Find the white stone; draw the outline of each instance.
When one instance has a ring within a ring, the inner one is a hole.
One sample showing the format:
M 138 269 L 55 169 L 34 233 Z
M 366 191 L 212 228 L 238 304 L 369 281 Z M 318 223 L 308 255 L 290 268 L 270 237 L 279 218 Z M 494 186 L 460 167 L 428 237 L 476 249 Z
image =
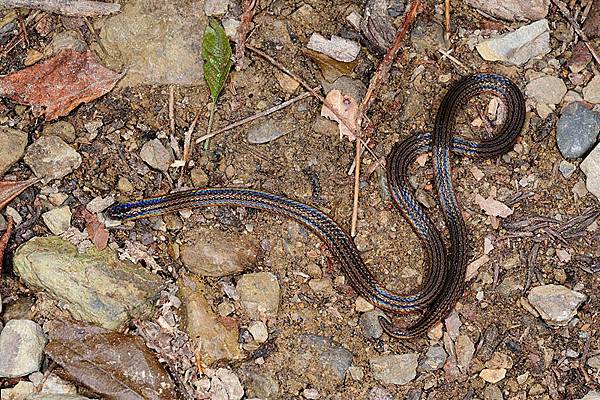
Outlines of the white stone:
M 72 215 L 69 206 L 62 206 L 64 207 L 55 208 L 42 214 L 42 218 L 44 222 L 50 231 L 55 235 L 59 235 L 65 232 L 70 227 L 71 219 Z
M 548 324 L 558 326 L 565 326 L 575 315 L 579 306 L 587 299 L 586 295 L 569 289 L 564 286 L 552 284 L 534 287 L 528 295 L 528 299 L 532 306 L 538 311 L 540 315 Z

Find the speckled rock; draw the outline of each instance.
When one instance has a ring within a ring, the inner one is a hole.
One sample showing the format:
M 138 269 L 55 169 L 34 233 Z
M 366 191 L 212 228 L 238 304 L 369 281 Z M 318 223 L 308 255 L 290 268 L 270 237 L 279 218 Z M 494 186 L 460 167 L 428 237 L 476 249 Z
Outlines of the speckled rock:
M 25 152 L 25 149 L 27 145 L 28 137 L 27 133 L 19 130 L 6 127 L 0 127 L 0 176 L 2 176 L 8 169 L 22 158 Z
M 270 316 L 276 316 L 279 307 L 280 297 L 280 287 L 277 278 L 274 274 L 267 272 L 260 272 L 243 275 L 237 282 L 236 290 L 239 296 L 241 304 L 249 315 L 259 318 L 261 315 Z
M 64 177 L 72 172 L 80 166 L 82 161 L 81 155 L 68 145 L 60 138 L 56 136 L 42 136 L 31 145 L 27 149 L 24 159 L 25 163 L 33 170 L 37 177 L 43 178 L 47 182 L 54 179 L 59 179 Z
M 31 320 L 14 320 L 7 321 L 6 325 L 0 334 L 0 377 L 7 378 L 11 378 L 24 376 L 39 370 L 42 361 L 44 348 L 47 342 L 47 339 L 39 325 Z
M 600 104 L 600 75 L 596 75 L 586 86 L 583 90 L 584 100 L 593 104 Z
M 260 372 L 251 370 L 247 371 L 242 370 L 240 373 L 240 377 L 246 392 L 247 398 L 258 398 L 268 400 L 276 400 L 280 398 L 280 387 L 276 377 L 268 372 Z
M 419 371 L 433 371 L 442 368 L 446 360 L 447 356 L 446 352 L 441 345 L 436 345 L 429 347 L 425 356 L 425 357 L 419 365 Z
M 56 121 L 58 122 L 51 123 L 44 126 L 42 133 L 42 135 L 57 136 L 64 140 L 67 143 L 73 143 L 76 139 L 76 131 L 74 127 L 70 122 L 66 121 Z
M 294 360 L 290 362 L 290 367 L 293 371 L 302 370 L 311 375 L 308 377 L 310 382 L 314 385 L 318 384 L 321 380 L 333 381 L 339 384 L 344 381 L 346 373 L 352 362 L 353 357 L 352 353 L 345 348 L 326 337 L 315 335 L 301 335 L 299 339 L 299 347 L 294 350 Z
M 548 22 L 545 18 L 540 20 L 520 28 L 515 31 L 483 41 L 476 46 L 479 53 L 485 60 L 492 61 L 503 61 L 515 65 L 521 65 L 533 58 L 541 56 L 551 51 L 549 44 L 550 32 Z
M 580 165 L 581 169 L 586 176 L 586 187 L 589 192 L 593 194 L 600 200 L 600 145 L 596 145 L 596 146 L 590 153 L 583 161 Z
M 98 251 L 91 247 L 86 253 L 79 254 L 75 246 L 59 237 L 36 237 L 19 246 L 14 256 L 14 269 L 28 285 L 45 290 L 61 301 L 76 319 L 93 323 L 108 329 L 117 329 L 126 324 L 133 316 L 140 317 L 151 310 L 153 302 L 158 296 L 161 286 L 161 279 L 147 270 L 138 265 L 118 260 L 115 254 L 109 249 Z
M 528 83 L 525 89 L 525 94 L 529 97 L 534 98 L 537 102 L 545 104 L 558 104 L 560 102 L 567 92 L 567 88 L 562 79 L 554 76 L 543 76 L 532 80 Z
M 466 0 L 466 3 L 478 9 L 484 13 L 491 16 L 509 21 L 536 21 L 540 19 L 545 18 L 548 13 L 548 8 L 551 0 L 511 0 L 497 1 L 475 0 Z
M 173 149 L 165 147 L 159 139 L 153 139 L 144 144 L 140 152 L 140 156 L 144 162 L 145 162 L 151 167 L 161 171 L 166 172 L 174 160 Z
M 362 329 L 364 336 L 368 338 L 372 338 L 376 339 L 380 337 L 383 333 L 383 329 L 379 321 L 379 316 L 386 316 L 381 310 L 375 309 L 374 310 L 368 311 L 362 314 L 360 317 L 359 323 Z
M 197 228 L 189 235 L 189 239 L 181 245 L 181 260 L 190 271 L 201 276 L 221 277 L 241 272 L 256 262 L 260 245 L 254 236 L 227 232 L 219 230 L 203 228 Z
M 540 315 L 548 324 L 558 326 L 565 326 L 575 315 L 579 306 L 587 299 L 587 296 L 578 292 L 569 289 L 564 286 L 552 284 L 534 287 L 528 295 L 528 299 L 531 304 L 540 314 Z
M 416 376 L 416 371 L 419 355 L 416 353 L 406 353 L 408 354 L 394 355 L 386 355 L 375 357 L 370 360 L 370 365 L 375 379 L 387 384 L 404 385 L 413 380 Z
M 71 219 L 71 212 L 69 206 L 63 206 L 48 211 L 42 214 L 42 218 L 44 222 L 50 231 L 55 235 L 59 235 L 63 233 L 70 227 Z
M 568 159 L 572 159 L 580 157 L 587 153 L 596 142 L 600 129 L 600 114 L 586 107 L 582 104 L 574 101 L 565 107 L 559 120 L 556 127 L 557 144 L 562 155 Z

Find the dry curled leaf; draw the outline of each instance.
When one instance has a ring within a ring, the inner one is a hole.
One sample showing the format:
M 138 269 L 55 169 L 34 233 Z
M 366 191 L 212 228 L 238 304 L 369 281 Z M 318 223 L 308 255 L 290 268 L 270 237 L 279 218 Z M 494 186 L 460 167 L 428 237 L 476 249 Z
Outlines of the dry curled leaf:
M 481 209 L 485 211 L 488 216 L 498 217 L 505 218 L 512 214 L 513 210 L 509 207 L 503 203 L 491 197 L 485 198 L 478 194 L 476 194 L 475 198 L 475 202 L 479 205 Z
M 86 223 L 86 230 L 90 239 L 98 250 L 102 250 L 106 247 L 108 242 L 109 234 L 103 223 L 100 222 L 95 215 L 88 211 L 84 206 L 76 207 L 75 216 L 84 219 Z
M 40 181 L 40 178 L 36 178 L 23 181 L 0 181 L 0 211 L 12 200 L 26 189 L 32 185 Z
M 337 122 L 339 126 L 340 134 L 340 139 L 345 135 L 350 141 L 354 141 L 356 137 L 353 133 L 357 128 L 356 120 L 357 122 L 359 107 L 357 101 L 351 96 L 342 94 L 340 90 L 334 89 L 329 92 L 326 98 L 326 102 L 332 106 L 335 112 L 335 113 L 324 104 L 321 111 L 321 116 L 328 118 Z M 345 119 L 349 123 L 350 127 L 346 126 L 338 117 L 336 113 Z
M 32 106 L 34 116 L 45 115 L 46 122 L 66 115 L 81 103 L 89 102 L 109 92 L 122 76 L 102 66 L 91 51 L 80 52 L 70 49 L 61 51 L 52 57 L 42 62 L 0 78 L 0 96 L 6 97 L 18 103 Z
M 45 349 L 46 354 L 62 367 L 73 379 L 107 399 L 139 400 L 146 399 L 176 399 L 175 385 L 156 357 L 146 346 L 140 337 L 113 332 L 94 326 L 77 325 L 64 321 L 52 321 L 49 325 L 50 340 Z

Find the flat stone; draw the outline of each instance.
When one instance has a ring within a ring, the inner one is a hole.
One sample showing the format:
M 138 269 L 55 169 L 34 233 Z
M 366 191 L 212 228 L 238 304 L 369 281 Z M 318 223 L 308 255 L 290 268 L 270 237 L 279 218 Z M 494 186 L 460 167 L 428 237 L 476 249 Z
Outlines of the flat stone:
M 206 0 L 204 4 L 204 13 L 208 16 L 213 16 L 222 15 L 226 14 L 229 6 L 229 0 Z
M 247 137 L 247 141 L 252 144 L 262 144 L 271 142 L 286 134 L 274 121 L 268 120 L 267 121 L 258 123 L 253 126 L 248 130 Z
M 263 343 L 267 341 L 268 337 L 268 331 L 267 327 L 265 323 L 261 321 L 253 321 L 248 328 L 248 329 L 255 341 L 259 343 Z
M 244 390 L 236 374 L 230 370 L 225 368 L 220 368 L 212 375 L 210 394 L 225 392 L 228 400 L 240 400 L 244 395 Z M 220 399 L 221 397 L 212 395 L 210 399 Z
M 473 357 L 475 351 L 475 347 L 473 342 L 470 337 L 464 334 L 460 334 L 456 340 L 455 347 L 457 362 L 459 368 L 461 372 L 466 373 Z
M 128 323 L 132 317 L 141 317 L 151 310 L 154 300 L 158 297 L 161 286 L 161 279 L 147 270 L 136 264 L 118 260 L 115 254 L 109 249 L 98 251 L 93 248 L 88 249 L 85 253 L 79 255 L 75 246 L 58 237 L 36 237 L 19 246 L 14 256 L 14 269 L 28 285 L 45 290 L 61 301 L 76 319 L 89 322 L 108 329 L 116 330 Z
M 557 144 L 562 155 L 568 159 L 572 159 L 580 157 L 587 153 L 596 142 L 600 129 L 600 114 L 587 108 L 582 103 L 574 102 L 568 105 L 564 108 L 561 116 L 556 126 Z
M 581 170 L 586 176 L 586 188 L 589 192 L 593 194 L 600 200 L 600 145 L 596 145 L 596 146 L 590 153 L 582 162 L 580 165 Z
M 547 104 L 559 104 L 567 92 L 567 88 L 562 79 L 554 76 L 544 76 L 531 80 L 525 88 L 525 94 L 529 97 L 534 98 L 537 102 Z
M 280 300 L 280 287 L 277 278 L 274 274 L 267 272 L 259 272 L 243 275 L 237 282 L 236 290 L 239 296 L 241 304 L 246 311 L 250 316 L 260 318 L 261 315 L 270 316 L 276 316 L 278 311 Z
M 61 207 L 55 208 L 42 214 L 42 218 L 44 222 L 50 231 L 55 235 L 59 235 L 65 232 L 70 227 L 71 219 L 72 214 L 68 206 Z
M 307 48 L 324 54 L 338 61 L 345 62 L 351 62 L 355 60 L 360 51 L 360 46 L 357 42 L 334 35 L 329 40 L 317 33 L 313 33 L 309 39 L 307 44 Z
M 600 355 L 598 355 L 588 358 L 587 362 L 587 365 L 598 370 L 600 370 Z
M 480 372 L 479 376 L 485 381 L 489 383 L 495 383 L 499 382 L 505 378 L 506 374 L 506 369 L 502 368 L 495 369 L 485 368 Z
M 40 370 L 43 357 L 43 352 L 47 339 L 39 325 L 30 320 L 18 320 L 14 319 L 7 322 L 0 335 L 0 377 L 7 378 L 12 378 L 24 376 Z
M 447 358 L 447 355 L 442 345 L 435 345 L 430 347 L 429 348 L 422 362 L 419 365 L 419 370 L 428 372 L 436 370 L 442 368 Z
M 546 54 L 551 50 L 549 45 L 550 33 L 548 22 L 545 18 L 531 24 L 523 26 L 515 31 L 489 39 L 478 44 L 476 47 L 481 57 L 488 61 L 501 61 L 516 65 L 520 65 L 524 64 L 531 59 Z
M 548 8 L 551 0 L 505 0 L 500 2 L 483 0 L 466 0 L 466 3 L 476 8 L 484 13 L 493 17 L 509 21 L 536 21 L 540 19 L 545 18 L 548 13 Z
M 370 359 L 370 365 L 375 379 L 383 383 L 399 385 L 404 385 L 413 380 L 416 376 L 416 371 L 419 355 L 416 353 L 406 353 L 408 354 L 394 355 L 384 355 Z
M 19 130 L 6 127 L 0 127 L 0 176 L 4 175 L 11 167 L 23 157 L 27 145 L 28 139 L 27 133 Z
M 551 284 L 549 285 L 537 286 L 532 289 L 527 297 L 532 306 L 538 311 L 540 315 L 548 324 L 558 326 L 565 326 L 574 317 L 577 312 L 577 308 L 587 299 L 587 296 L 578 292 L 569 289 L 564 286 Z
M 375 309 L 374 310 L 368 311 L 364 313 L 360 316 L 359 323 L 362 329 L 363 333 L 366 338 L 371 338 L 376 339 L 380 337 L 383 333 L 383 329 L 379 321 L 379 316 L 386 316 L 381 310 Z
M 239 345 L 239 333 L 237 327 L 223 324 L 220 319 L 212 310 L 211 304 L 207 301 L 203 293 L 204 287 L 202 281 L 191 276 L 184 280 L 180 279 L 177 283 L 180 289 L 178 293 L 182 301 L 182 311 L 185 316 L 184 329 L 193 343 L 194 351 L 204 364 L 209 366 L 216 362 L 237 360 L 241 358 L 241 353 Z
M 572 176 L 572 175 L 576 170 L 576 166 L 573 164 L 565 160 L 561 160 L 559 164 L 559 170 L 564 177 L 568 179 Z
M 107 51 L 108 57 L 100 50 L 98 54 L 107 67 L 114 70 L 127 69 L 127 73 L 119 84 L 124 86 L 149 85 L 204 85 L 202 59 L 200 53 L 203 35 L 207 20 L 204 11 L 204 1 L 191 2 L 184 0 L 165 1 L 159 0 L 131 0 L 123 5 L 120 13 L 103 19 L 96 19 L 96 27 L 100 33 L 100 42 Z M 213 3 L 228 4 L 224 1 L 213 1 Z
M 71 143 L 75 141 L 77 137 L 75 128 L 70 122 L 66 121 L 59 121 L 45 125 L 42 131 L 42 135 L 49 136 L 57 136 L 64 140 L 67 143 Z
M 142 147 L 140 155 L 143 161 L 153 168 L 166 173 L 174 160 L 173 149 L 165 147 L 159 139 L 154 139 L 145 143 Z
M 502 392 L 497 386 L 492 384 L 493 385 L 488 385 L 484 390 L 484 400 L 503 400 L 503 396 Z
M 336 343 L 329 338 L 316 335 L 302 335 L 300 338 L 300 347 L 296 352 L 293 366 L 304 369 L 307 365 L 311 367 L 311 371 L 319 372 L 317 379 L 328 381 L 332 380 L 338 384 L 344 382 L 346 373 L 352 362 L 353 357 L 352 353 L 342 346 Z
M 590 103 L 595 104 L 600 104 L 600 75 L 595 75 L 589 83 L 584 87 L 583 92 L 584 100 Z
M 81 155 L 57 136 L 42 136 L 31 145 L 27 149 L 24 159 L 25 163 L 31 168 L 37 177 L 42 178 L 47 182 L 56 179 L 60 179 L 71 173 L 81 165 L 82 160 Z
M 260 247 L 257 239 L 252 235 L 247 235 L 206 228 L 198 228 L 190 233 L 188 240 L 180 246 L 181 255 L 180 256 L 183 263 L 190 271 L 201 276 L 221 277 L 241 272 L 255 263 Z
M 241 370 L 240 377 L 242 382 L 248 399 L 255 398 L 270 400 L 276 400 L 280 398 L 280 387 L 276 377 L 268 372 L 248 371 Z
M 355 301 L 354 307 L 357 312 L 364 312 L 371 311 L 375 308 L 373 304 L 369 302 L 361 296 L 359 296 Z

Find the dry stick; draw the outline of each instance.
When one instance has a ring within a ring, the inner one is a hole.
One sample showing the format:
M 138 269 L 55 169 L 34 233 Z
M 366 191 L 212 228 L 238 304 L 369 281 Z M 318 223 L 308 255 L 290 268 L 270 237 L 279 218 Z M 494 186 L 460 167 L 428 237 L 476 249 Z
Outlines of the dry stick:
M 361 142 L 358 140 L 356 140 L 355 165 L 354 189 L 353 198 L 353 207 L 351 223 L 351 235 L 353 238 L 356 234 L 356 229 L 358 213 L 358 209 L 360 186 L 360 173 L 361 151 Z
M 243 12 L 240 23 L 239 27 L 237 29 L 237 42 L 235 56 L 235 62 L 236 70 L 240 70 L 243 68 L 245 56 L 245 50 L 246 42 L 250 28 L 251 22 L 255 12 L 256 0 L 244 0 L 243 7 Z
M 174 94 L 174 85 L 170 85 L 169 88 L 169 98 L 168 109 L 170 125 L 170 130 L 172 135 L 176 134 L 175 133 L 175 125 Z
M 110 3 L 94 1 L 80 0 L 0 0 L 0 8 L 23 8 L 36 9 L 48 12 L 78 17 L 91 16 L 89 17 L 114 14 L 120 12 L 120 5 L 117 3 Z
M 589 40 L 587 36 L 580 27 L 576 20 L 570 15 L 569 11 L 564 4 L 559 0 L 551 0 L 556 5 L 563 15 L 568 21 L 572 26 L 575 31 L 584 43 L 592 55 L 596 62 L 600 65 L 600 58 L 594 49 Z
M 201 112 L 200 111 L 196 113 L 195 117 L 186 133 L 184 138 L 184 142 L 183 157 L 182 157 L 184 164 L 182 167 L 180 175 L 178 182 L 178 185 L 180 188 L 183 182 L 183 177 L 191 156 L 191 141 L 192 135 L 198 120 L 200 116 Z
M 450 28 L 451 30 L 450 23 L 450 0 L 445 0 L 445 36 L 446 41 L 448 41 L 450 37 Z
M 291 99 L 280 104 L 246 118 L 242 119 L 224 127 L 214 131 L 201 137 L 196 140 L 196 143 L 199 143 L 216 135 L 221 133 L 232 129 L 257 119 L 271 114 L 282 109 L 283 109 L 296 102 L 306 98 L 312 96 L 312 92 L 305 92 Z M 314 91 L 317 90 L 321 87 L 319 86 L 310 89 Z

